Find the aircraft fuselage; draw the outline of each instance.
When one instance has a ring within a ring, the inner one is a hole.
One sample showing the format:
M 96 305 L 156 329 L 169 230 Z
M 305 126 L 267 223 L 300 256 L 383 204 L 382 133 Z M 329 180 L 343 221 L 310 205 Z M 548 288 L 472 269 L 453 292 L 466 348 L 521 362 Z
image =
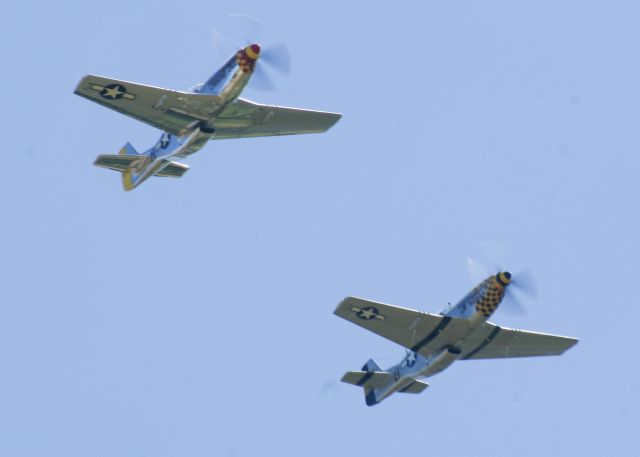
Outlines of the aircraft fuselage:
M 455 305 L 444 310 L 440 314 L 446 317 L 466 319 L 468 323 L 468 330 L 457 343 L 443 347 L 439 352 L 430 357 L 424 357 L 415 350 L 408 352 L 401 362 L 386 370 L 392 375 L 386 383 L 368 393 L 367 402 L 373 404 L 378 403 L 393 393 L 405 389 L 417 379 L 430 377 L 444 370 L 460 357 L 461 352 L 458 346 L 473 334 L 491 315 L 497 308 L 504 296 L 506 287 L 509 283 L 511 276 L 507 273 L 500 273 L 488 278 L 477 286 Z M 427 344 L 427 342 L 436 338 L 441 329 L 436 328 L 421 344 Z
M 198 151 L 215 135 L 217 115 L 238 98 L 250 80 L 256 61 L 259 55 L 259 48 L 252 58 L 248 54 L 253 45 L 237 52 L 213 75 L 204 83 L 196 86 L 191 92 L 217 96 L 219 100 L 218 108 L 210 118 L 194 124 L 192 128 L 179 137 L 168 132 L 163 132 L 157 143 L 142 154 L 144 158 L 135 170 L 123 174 L 123 183 L 127 190 L 133 189 L 150 177 L 160 172 L 168 165 L 172 157 L 185 157 Z

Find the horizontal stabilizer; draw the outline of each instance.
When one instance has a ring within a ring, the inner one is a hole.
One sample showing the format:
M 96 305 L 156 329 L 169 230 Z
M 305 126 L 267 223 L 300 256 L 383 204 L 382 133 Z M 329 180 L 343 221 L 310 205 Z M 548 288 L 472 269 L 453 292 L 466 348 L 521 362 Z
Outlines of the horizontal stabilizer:
M 428 383 L 414 379 L 413 381 L 404 388 L 398 390 L 398 392 L 403 393 L 419 394 L 426 389 L 429 385 Z
M 176 162 L 168 162 L 170 163 L 159 172 L 155 174 L 155 176 L 164 177 L 170 177 L 177 178 L 181 177 L 189 170 L 189 166 Z
M 137 166 L 146 157 L 139 155 L 130 155 L 126 154 L 114 155 L 108 155 L 107 154 L 98 156 L 94 162 L 94 165 L 116 171 L 124 172 Z
M 351 371 L 346 373 L 341 380 L 343 382 L 364 387 L 367 389 L 374 389 L 384 384 L 392 374 L 384 371 Z

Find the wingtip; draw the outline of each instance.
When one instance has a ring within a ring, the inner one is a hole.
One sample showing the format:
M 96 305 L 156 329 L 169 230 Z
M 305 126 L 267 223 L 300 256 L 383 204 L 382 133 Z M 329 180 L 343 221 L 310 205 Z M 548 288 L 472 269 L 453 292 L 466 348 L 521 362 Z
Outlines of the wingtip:
M 339 316 L 339 317 L 343 317 L 340 312 L 344 305 L 348 302 L 354 297 L 350 296 L 346 296 L 339 302 L 334 311 L 333 314 Z
M 575 346 L 576 346 L 579 341 L 579 339 L 571 337 L 564 337 L 566 342 L 566 344 L 564 348 L 560 353 L 559 351 L 559 355 L 563 354 Z
M 339 313 L 338 312 L 343 305 L 346 299 L 347 299 L 346 297 L 341 300 L 340 301 L 337 305 L 333 312 L 334 315 L 339 315 Z
M 340 113 L 329 113 L 333 115 L 333 117 L 332 121 L 325 131 L 328 130 L 338 123 L 341 119 L 342 118 L 342 114 Z
M 80 90 L 84 83 L 87 78 L 91 76 L 92 75 L 86 75 L 82 77 L 81 77 L 78 81 L 73 92 L 73 93 L 77 95 L 84 96 Z
M 338 306 L 339 306 L 348 301 L 354 298 L 355 297 L 349 296 L 344 296 L 340 301 Z

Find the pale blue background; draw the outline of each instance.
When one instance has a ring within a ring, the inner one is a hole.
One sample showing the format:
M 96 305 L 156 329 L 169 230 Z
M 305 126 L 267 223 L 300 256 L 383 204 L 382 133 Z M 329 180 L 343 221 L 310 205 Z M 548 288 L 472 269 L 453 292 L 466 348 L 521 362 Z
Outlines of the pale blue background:
M 638 198 L 640 94 L 638 2 L 533 1 L 359 2 L 334 1 L 36 2 L 9 0 L 0 14 L 3 151 L 0 241 L 0 456 L 317 456 L 450 455 L 455 456 L 638 455 L 640 375 L 638 368 Z M 192 169 L 182 180 L 152 179 L 131 193 L 122 192 L 118 174 L 91 166 L 96 154 L 114 153 L 128 140 L 141 151 L 156 141 L 159 131 L 71 94 L 80 77 L 92 73 L 182 90 L 205 79 L 222 63 L 210 44 L 210 30 L 236 11 L 260 17 L 266 26 L 263 42 L 285 40 L 295 65 L 289 79 L 279 78 L 276 92 L 245 91 L 255 101 L 343 112 L 344 119 L 325 135 L 211 142 L 188 162 Z M 498 240 L 511 248 L 514 269 L 528 265 L 536 274 L 541 291 L 539 301 L 527 301 L 528 315 L 517 317 L 499 310 L 492 320 L 507 326 L 578 336 L 582 341 L 563 357 L 459 363 L 430 380 L 431 387 L 420 396 L 396 395 L 375 408 L 366 408 L 361 390 L 338 382 L 344 371 L 358 369 L 369 356 L 388 366 L 403 356 L 403 349 L 332 315 L 341 297 L 355 295 L 433 312 L 464 295 L 471 286 L 464 262 L 487 240 Z

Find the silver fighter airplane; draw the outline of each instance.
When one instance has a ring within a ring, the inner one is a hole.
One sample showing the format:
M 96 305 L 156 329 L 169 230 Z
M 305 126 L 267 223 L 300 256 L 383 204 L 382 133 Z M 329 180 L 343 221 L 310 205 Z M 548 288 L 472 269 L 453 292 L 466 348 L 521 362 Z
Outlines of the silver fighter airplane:
M 82 78 L 75 90 L 76 94 L 165 131 L 157 143 L 143 153 L 139 153 L 128 143 L 115 155 L 99 155 L 95 161 L 94 165 L 122 172 L 123 188 L 128 191 L 136 187 L 151 176 L 170 177 L 182 177 L 189 166 L 173 161 L 174 157 L 185 157 L 201 149 L 209 140 L 325 132 L 340 119 L 341 114 L 259 104 L 239 97 L 252 76 L 261 55 L 261 47 L 257 44 L 252 44 L 238 51 L 207 81 L 186 92 L 172 90 L 92 75 Z
M 371 358 L 359 371 L 350 371 L 343 376 L 342 381 L 364 388 L 366 404 L 370 406 L 377 404 L 395 392 L 418 394 L 430 385 L 418 379 L 438 374 L 458 360 L 559 355 L 577 343 L 577 339 L 573 338 L 501 327 L 487 321 L 503 299 L 512 279 L 510 272 L 501 272 L 484 280 L 457 304 L 436 315 L 348 296 L 339 304 L 334 313 L 339 316 L 401 345 L 410 350 L 400 363 L 386 370 L 381 369 Z

